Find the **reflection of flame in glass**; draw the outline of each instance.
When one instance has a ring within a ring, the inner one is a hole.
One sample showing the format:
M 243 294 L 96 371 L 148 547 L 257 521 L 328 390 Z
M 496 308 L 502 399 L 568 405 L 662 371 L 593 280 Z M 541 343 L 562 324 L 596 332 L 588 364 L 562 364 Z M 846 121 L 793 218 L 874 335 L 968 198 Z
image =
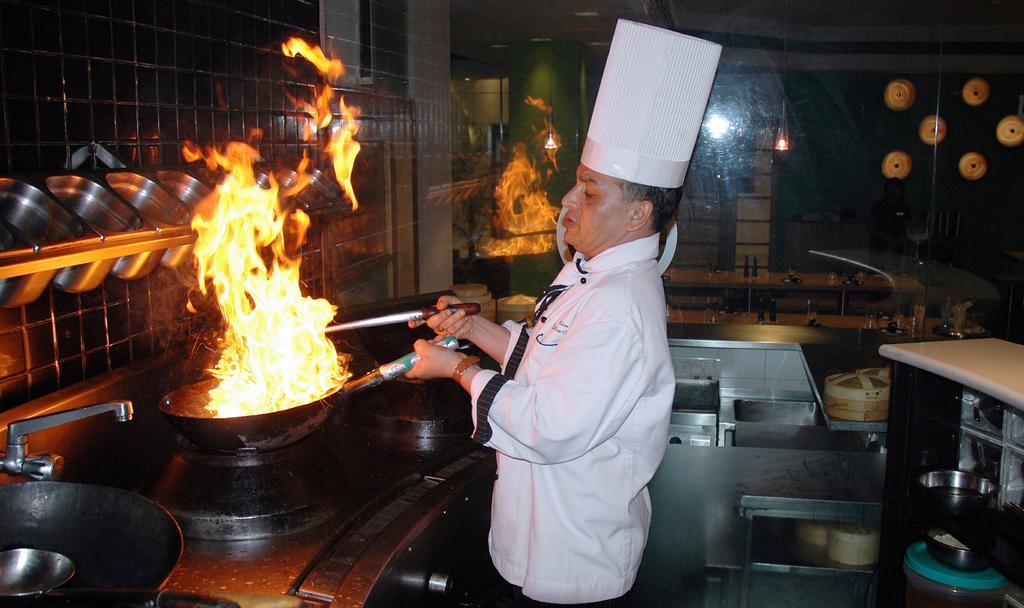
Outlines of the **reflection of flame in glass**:
M 233 417 L 281 410 L 309 403 L 327 394 L 351 375 L 347 370 L 348 355 L 340 354 L 323 331 L 333 320 L 336 309 L 329 301 L 302 295 L 299 282 L 300 250 L 311 218 L 303 212 L 282 210 L 281 199 L 299 193 L 310 181 L 308 156 L 304 154 L 295 172 L 299 177 L 283 192 L 273 174 L 262 187 L 256 181 L 252 164 L 260 157 L 256 149 L 246 143 L 229 142 L 222 152 L 211 148 L 204 151 L 186 141 L 182 155 L 189 161 L 203 159 L 211 169 L 223 169 L 227 175 L 191 221 L 197 236 L 195 247 L 200 292 L 207 293 L 211 286 L 226 324 L 220 359 L 210 372 L 221 381 L 210 393 L 207 408 L 219 417 Z M 357 203 L 351 187 L 351 168 L 360 145 L 352 139 L 358 128 L 355 111 L 340 102 L 344 125 L 333 129 L 326 147 L 332 158 L 336 178 L 344 186 L 355 208 Z M 311 47 L 295 37 L 282 45 L 286 56 L 300 55 L 312 62 L 323 75 L 334 78 L 345 72 L 339 59 L 328 60 L 319 47 Z M 315 104 L 295 100 L 297 105 L 312 116 L 316 127 L 305 126 L 305 140 L 313 139 L 317 128 L 327 128 L 334 117 L 329 106 L 334 91 L 325 83 L 317 95 Z
M 557 225 L 558 209 L 550 204 L 541 173 L 533 159 L 528 156 L 526 143 L 518 142 L 512 146 L 512 157 L 502 174 L 495 192 L 496 210 L 493 222 L 495 228 L 509 238 L 496 238 L 482 245 L 480 251 L 483 255 L 500 256 L 540 253 L 552 250 L 556 244 L 553 232 Z M 557 170 L 557 151 L 560 144 L 560 139 L 550 120 L 550 107 L 543 99 L 527 97 L 524 103 L 545 113 L 545 127 L 534 140 L 543 152 L 542 162 L 550 163 Z M 547 177 L 553 172 L 549 168 Z
M 557 209 L 550 205 L 546 191 L 542 187 L 541 176 L 534 162 L 527 156 L 525 144 L 518 142 L 513 147 L 511 160 L 504 171 L 495 190 L 496 210 L 494 225 L 497 229 L 511 235 L 526 235 L 507 239 L 496 239 L 482 247 L 482 253 L 494 256 L 536 253 L 550 250 L 554 243 L 554 235 L 534 233 L 554 230 L 557 222 Z

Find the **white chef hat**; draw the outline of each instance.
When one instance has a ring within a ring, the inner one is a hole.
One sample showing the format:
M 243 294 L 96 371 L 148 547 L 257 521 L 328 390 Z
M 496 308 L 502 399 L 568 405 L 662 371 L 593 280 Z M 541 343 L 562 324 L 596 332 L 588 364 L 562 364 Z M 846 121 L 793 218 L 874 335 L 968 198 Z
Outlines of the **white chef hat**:
M 700 127 L 721 52 L 721 46 L 711 42 L 648 25 L 619 19 L 613 38 L 581 159 L 582 163 L 601 173 L 628 181 L 653 186 L 672 188 L 682 185 Z

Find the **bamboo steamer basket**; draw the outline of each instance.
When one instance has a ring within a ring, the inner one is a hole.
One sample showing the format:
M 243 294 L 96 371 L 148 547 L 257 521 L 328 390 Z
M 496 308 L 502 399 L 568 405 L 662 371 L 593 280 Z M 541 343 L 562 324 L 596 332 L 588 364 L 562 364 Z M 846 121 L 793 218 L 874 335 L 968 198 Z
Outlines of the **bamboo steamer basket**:
M 476 303 L 480 305 L 481 309 L 478 314 L 482 317 L 486 318 L 492 322 L 496 320 L 496 304 L 486 285 L 480 284 L 457 284 L 452 286 L 452 290 L 461 301 L 469 303 Z
M 882 421 L 888 418 L 891 384 L 889 378 L 874 370 L 859 370 L 851 373 L 832 374 L 825 378 L 825 392 L 824 397 L 826 413 L 832 418 L 851 421 Z
M 877 561 L 880 537 L 878 527 L 853 524 L 836 524 L 828 528 L 827 552 L 828 558 L 833 561 L 850 566 L 868 566 L 873 564 Z
M 528 296 L 524 294 L 517 294 L 510 296 L 497 299 L 496 320 L 497 323 L 502 323 L 509 320 L 517 322 L 527 318 L 532 315 L 536 304 L 536 298 L 532 296 Z
M 827 546 L 829 527 L 829 523 L 810 520 L 798 520 L 796 524 L 797 556 L 806 563 L 814 565 L 825 565 L 827 561 Z
M 489 290 L 485 284 L 469 283 L 464 284 L 456 284 L 452 286 L 452 290 L 459 298 L 489 296 Z

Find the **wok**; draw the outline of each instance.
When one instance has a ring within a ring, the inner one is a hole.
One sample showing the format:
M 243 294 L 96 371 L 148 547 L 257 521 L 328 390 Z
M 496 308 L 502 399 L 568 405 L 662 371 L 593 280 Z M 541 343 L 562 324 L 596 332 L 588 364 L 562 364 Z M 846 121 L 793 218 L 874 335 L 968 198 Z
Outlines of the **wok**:
M 246 416 L 228 417 L 216 417 L 206 408 L 209 392 L 219 380 L 212 378 L 179 388 L 169 393 L 161 400 L 159 409 L 180 434 L 197 446 L 210 450 L 234 452 L 243 449 L 253 449 L 257 451 L 269 451 L 290 445 L 304 438 L 319 428 L 329 415 L 333 404 L 342 397 L 374 387 L 403 375 L 412 368 L 419 355 L 411 352 L 356 379 L 337 386 L 318 400 L 287 409 Z M 437 336 L 432 342 L 447 349 L 458 349 L 459 343 L 454 336 Z
M 67 586 L 71 588 L 153 588 L 162 584 L 180 557 L 183 545 L 180 529 L 171 515 L 157 504 L 135 493 L 112 487 L 61 482 L 33 481 L 0 486 L 0 550 L 27 548 L 55 552 L 68 557 L 75 566 L 75 576 Z
M 171 391 L 160 400 L 160 411 L 181 435 L 198 446 L 219 451 L 236 451 L 246 448 L 265 451 L 291 445 L 319 428 L 331 413 L 331 405 L 343 396 L 369 389 L 404 375 L 411 370 L 420 356 L 411 352 L 349 382 L 337 386 L 321 398 L 302 405 L 253 415 L 227 418 L 215 418 L 212 412 L 206 408 L 210 391 L 218 381 L 212 378 Z M 432 343 L 448 349 L 458 349 L 459 341 L 453 336 L 437 336 Z
M 210 379 L 184 386 L 169 393 L 161 399 L 159 409 L 179 433 L 198 447 L 219 451 L 236 451 L 247 448 L 262 451 L 274 450 L 297 442 L 318 429 L 330 414 L 333 401 L 328 399 L 333 393 L 313 402 L 283 410 L 245 416 L 218 418 L 206 409 L 209 391 L 216 386 L 217 379 Z

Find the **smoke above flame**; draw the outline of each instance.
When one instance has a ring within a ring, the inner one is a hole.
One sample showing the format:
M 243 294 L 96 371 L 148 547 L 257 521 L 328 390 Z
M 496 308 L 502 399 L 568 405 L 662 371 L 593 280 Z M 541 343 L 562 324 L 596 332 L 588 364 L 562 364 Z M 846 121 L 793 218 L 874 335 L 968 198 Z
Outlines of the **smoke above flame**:
M 289 210 L 281 202 L 301 192 L 310 183 L 310 159 L 305 153 L 287 187 L 282 187 L 272 173 L 265 184 L 258 184 L 253 166 L 260 158 L 258 150 L 248 143 L 230 142 L 221 149 L 198 147 L 187 141 L 181 151 L 187 161 L 203 160 L 210 169 L 221 171 L 226 175 L 194 217 L 191 225 L 197 235 L 194 251 L 200 293 L 213 293 L 226 325 L 219 360 L 209 372 L 221 382 L 210 391 L 207 408 L 217 417 L 233 417 L 282 410 L 309 403 L 329 394 L 349 378 L 348 355 L 338 353 L 324 331 L 334 318 L 337 308 L 325 299 L 303 296 L 300 287 L 300 250 L 310 223 L 309 215 L 300 210 Z M 339 102 L 343 122 L 331 130 L 325 145 L 337 178 L 356 208 L 357 204 L 350 176 L 360 144 L 353 139 L 358 130 L 357 111 Z M 331 125 L 333 91 L 328 83 L 321 87 L 313 103 L 292 100 L 313 119 L 304 134 L 308 142 Z M 321 50 L 293 37 L 281 47 L 286 56 L 307 58 L 325 76 L 332 80 L 345 72 L 340 60 L 327 58 Z

